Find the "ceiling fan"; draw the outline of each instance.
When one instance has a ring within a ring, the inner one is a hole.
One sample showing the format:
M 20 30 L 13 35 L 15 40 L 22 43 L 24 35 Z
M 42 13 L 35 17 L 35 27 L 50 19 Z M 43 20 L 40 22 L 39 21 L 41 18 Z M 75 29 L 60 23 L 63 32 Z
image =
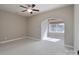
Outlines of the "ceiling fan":
M 25 6 L 21 5 L 19 6 L 26 9 L 20 12 L 25 12 L 26 11 L 30 13 L 30 14 L 34 13 L 32 12 L 35 11 L 39 12 L 39 9 L 35 9 L 33 8 L 37 5 L 33 4 L 25 4 Z

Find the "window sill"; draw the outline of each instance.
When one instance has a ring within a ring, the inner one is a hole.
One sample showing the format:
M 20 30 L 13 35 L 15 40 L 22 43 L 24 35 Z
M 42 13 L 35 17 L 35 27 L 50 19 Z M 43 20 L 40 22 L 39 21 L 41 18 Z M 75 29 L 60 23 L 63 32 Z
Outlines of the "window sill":
M 64 34 L 64 32 L 48 32 L 51 33 L 60 33 Z

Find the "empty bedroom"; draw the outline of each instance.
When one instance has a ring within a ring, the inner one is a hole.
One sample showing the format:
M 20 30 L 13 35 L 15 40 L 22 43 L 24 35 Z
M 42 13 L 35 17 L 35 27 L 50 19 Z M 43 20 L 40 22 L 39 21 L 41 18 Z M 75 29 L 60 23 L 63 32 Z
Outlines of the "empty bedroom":
M 74 44 L 74 4 L 0 4 L 0 55 L 75 55 L 76 53 L 74 49 L 75 49 Z

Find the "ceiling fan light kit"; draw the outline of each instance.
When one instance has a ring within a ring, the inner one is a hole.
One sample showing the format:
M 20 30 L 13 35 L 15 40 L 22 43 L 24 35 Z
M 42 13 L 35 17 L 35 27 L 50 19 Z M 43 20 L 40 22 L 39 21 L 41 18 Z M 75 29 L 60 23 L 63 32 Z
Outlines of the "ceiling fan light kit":
M 39 12 L 39 9 L 35 9 L 33 8 L 37 5 L 33 4 L 26 4 L 25 6 L 21 5 L 19 6 L 21 7 L 25 9 L 26 10 L 21 11 L 23 12 L 27 11 L 28 12 L 31 14 L 32 14 L 34 10 L 35 11 Z
M 27 9 L 28 12 L 32 12 L 32 9 Z

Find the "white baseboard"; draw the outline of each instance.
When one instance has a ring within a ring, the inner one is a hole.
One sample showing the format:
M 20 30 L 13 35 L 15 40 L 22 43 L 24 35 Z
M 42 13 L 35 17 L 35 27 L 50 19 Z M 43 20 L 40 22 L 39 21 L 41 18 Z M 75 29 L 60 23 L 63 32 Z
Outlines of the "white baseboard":
M 74 47 L 69 45 L 65 45 L 65 47 L 68 47 L 74 49 Z
M 2 44 L 14 41 L 24 39 L 26 38 L 27 39 L 39 40 L 41 39 L 39 39 L 34 37 L 28 36 L 23 36 L 25 37 L 21 37 L 14 39 L 12 39 L 0 42 L 0 44 Z
M 66 50 L 66 52 L 75 53 L 73 54 L 77 55 L 77 51 L 78 50 L 74 49 L 74 47 L 67 45 L 64 46 L 72 49 L 70 50 Z
M 27 39 L 39 40 L 41 40 L 41 39 L 29 36 L 27 36 Z
M 21 37 L 14 39 L 12 39 L 0 42 L 0 44 L 2 44 L 14 41 L 27 38 L 27 36 L 23 37 Z

